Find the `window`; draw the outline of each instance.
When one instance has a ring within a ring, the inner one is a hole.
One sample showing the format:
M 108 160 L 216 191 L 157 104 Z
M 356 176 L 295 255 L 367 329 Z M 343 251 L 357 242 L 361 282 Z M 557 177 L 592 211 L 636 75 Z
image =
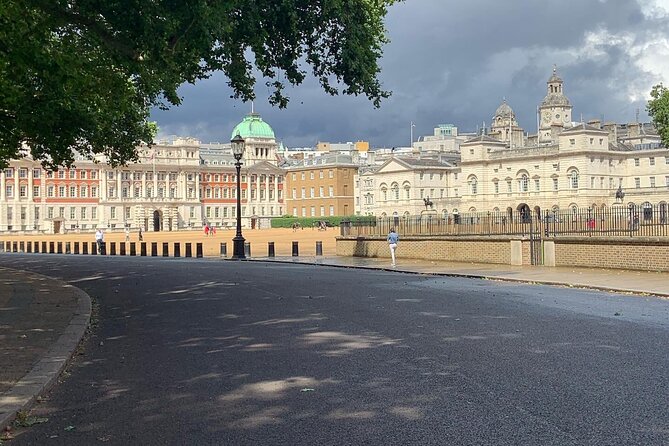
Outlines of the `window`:
M 40 218 L 40 208 L 37 206 L 35 206 L 34 209 L 34 216 L 35 220 L 39 220 Z
M 302 217 L 306 217 L 307 216 L 306 213 L 306 207 L 302 207 L 301 209 L 302 215 Z
M 47 197 L 51 197 L 50 198 L 54 197 L 54 191 L 55 189 L 53 185 L 49 185 L 48 187 L 47 185 Z
M 324 178 L 324 171 L 322 170 L 320 171 L 319 172 L 319 178 L 322 179 Z
M 520 187 L 521 192 L 528 192 L 529 188 L 529 180 L 527 175 L 523 174 L 520 179 L 519 185 Z
M 310 173 L 310 179 L 313 180 L 314 178 L 314 173 L 312 170 Z
M 65 171 L 61 170 L 59 171 L 58 172 L 58 178 L 60 179 L 64 179 L 65 177 Z
M 97 171 L 93 170 L 92 171 L 90 176 L 92 180 L 97 179 Z
M 329 195 L 329 197 L 334 197 L 334 188 L 333 186 L 329 186 L 329 191 L 328 189 Z
M 61 197 L 61 198 L 66 196 L 66 190 L 65 186 L 59 186 L 58 191 L 58 196 Z
M 41 174 L 41 170 L 39 169 L 33 169 L 33 178 L 40 178 Z
M 301 190 L 301 197 L 302 199 L 306 198 L 306 188 L 302 187 Z
M 19 169 L 19 178 L 27 178 L 28 174 L 28 170 L 24 168 L 20 168 L 22 169 Z
M 507 179 L 506 181 L 507 183 L 507 193 L 511 193 L 512 191 L 512 181 L 511 179 Z
M 112 206 L 111 208 L 110 206 L 110 218 L 115 219 L 116 217 L 116 207 Z
M 191 218 L 195 218 L 195 207 L 190 207 L 189 212 L 189 217 Z
M 635 166 L 639 166 L 640 165 L 640 161 L 639 158 L 634 158 L 634 164 Z
M 92 198 L 96 198 L 97 196 L 97 188 L 96 186 L 92 186 L 91 189 L 91 196 Z
M 33 197 L 39 197 L 40 195 L 40 186 L 33 186 Z
M 478 191 L 477 188 L 477 179 L 478 178 L 474 177 L 470 180 L 470 191 L 472 195 L 476 195 Z
M 59 207 L 59 217 L 64 218 L 65 214 L 65 207 Z
M 83 171 L 80 171 L 80 178 L 82 179 L 86 179 L 87 177 L 87 172 L 85 170 L 81 170 Z
M 639 179 L 638 177 L 634 179 L 635 184 L 635 188 L 639 189 L 641 186 L 640 181 L 640 177 Z
M 319 197 L 324 197 L 324 188 L 325 187 L 321 186 L 319 188 Z
M 534 179 L 534 186 L 535 191 L 540 191 L 540 180 L 538 179 Z
M 656 186 L 655 177 L 650 177 L 650 187 L 654 188 Z
M 95 220 L 96 218 L 97 220 L 97 209 L 96 207 L 92 207 L 91 210 L 91 219 Z
M 649 164 L 650 166 L 654 166 L 655 164 L 655 159 L 654 157 L 650 157 L 649 160 Z
M 48 207 L 47 210 L 47 217 L 48 219 L 52 219 L 54 216 L 54 208 L 52 207 Z
M 334 206 L 332 204 L 329 209 L 330 211 L 330 216 L 334 216 L 335 214 Z
M 13 176 L 13 169 L 11 168 L 7 168 L 9 169 L 5 169 L 4 172 L 6 178 L 12 178 Z
M 81 217 L 82 220 L 87 218 L 86 215 L 86 207 L 81 207 L 80 211 Z
M 27 186 L 25 185 L 20 185 L 19 188 L 19 195 L 22 199 L 23 198 L 27 197 Z
M 70 210 L 70 220 L 72 220 L 76 219 L 76 209 L 75 207 L 71 207 Z
M 329 178 L 334 178 L 334 172 L 333 170 L 329 170 Z
M 301 172 L 301 180 L 305 180 L 305 172 Z
M 316 206 L 311 206 L 310 209 L 310 215 L 311 217 L 315 217 L 316 216 L 315 207 Z
M 310 189 L 310 198 L 314 198 L 315 196 L 315 189 L 316 188 L 312 187 Z
M 73 197 L 72 198 L 76 197 L 76 186 L 70 186 L 69 189 L 69 197 Z
M 669 187 L 669 176 L 665 176 L 665 186 Z
M 579 187 L 579 175 L 578 171 L 574 170 L 570 173 L 570 180 L 571 188 L 574 189 L 578 189 Z
M 108 194 L 109 197 L 112 198 L 114 197 L 115 193 L 115 188 L 113 187 L 109 187 Z
M 498 181 L 494 181 L 493 184 L 494 188 L 494 192 L 495 194 L 499 194 L 499 183 Z

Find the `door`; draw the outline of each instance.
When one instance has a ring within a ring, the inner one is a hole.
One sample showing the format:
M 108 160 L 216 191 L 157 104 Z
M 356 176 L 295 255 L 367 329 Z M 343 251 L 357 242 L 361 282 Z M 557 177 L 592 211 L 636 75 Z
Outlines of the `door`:
M 154 232 L 159 232 L 161 229 L 162 224 L 161 223 L 161 218 L 160 211 L 156 210 L 153 214 L 153 228 Z

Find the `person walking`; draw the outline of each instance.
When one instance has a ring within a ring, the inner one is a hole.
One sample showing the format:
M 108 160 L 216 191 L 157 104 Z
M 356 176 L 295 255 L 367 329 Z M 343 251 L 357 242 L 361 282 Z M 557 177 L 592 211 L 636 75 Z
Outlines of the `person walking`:
M 392 261 L 391 266 L 396 266 L 396 260 L 395 251 L 398 245 L 399 237 L 399 236 L 393 227 L 391 229 L 387 237 L 387 242 L 388 240 Z
M 102 248 L 104 240 L 104 235 L 103 231 L 99 228 L 96 230 L 95 237 L 98 254 L 102 254 Z
M 143 232 L 141 226 L 139 229 L 138 235 L 138 239 L 140 242 L 143 241 Z

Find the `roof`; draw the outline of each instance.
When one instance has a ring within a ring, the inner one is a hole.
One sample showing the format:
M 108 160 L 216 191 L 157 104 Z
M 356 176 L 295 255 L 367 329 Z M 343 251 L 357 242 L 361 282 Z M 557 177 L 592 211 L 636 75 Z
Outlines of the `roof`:
M 424 159 L 404 157 L 395 157 L 394 159 L 401 162 L 409 167 L 416 168 L 424 167 L 427 168 L 447 168 L 454 167 L 451 163 L 444 161 L 437 160 L 433 159 Z
M 251 112 L 234 128 L 231 135 L 231 139 L 239 134 L 243 138 L 269 138 L 274 139 L 275 137 L 273 130 L 266 122 L 264 122 L 258 113 Z
M 586 131 L 591 132 L 595 132 L 608 134 L 608 131 L 583 123 L 580 123 L 568 129 L 563 131 L 562 133 L 573 133 Z
M 461 146 L 464 145 L 472 144 L 477 143 L 481 143 L 497 144 L 505 146 L 507 145 L 506 143 L 497 139 L 490 137 L 486 135 L 480 135 L 478 136 L 470 139 L 461 144 Z
M 502 104 L 498 107 L 495 113 L 495 117 L 499 117 L 506 118 L 514 117 L 514 113 L 511 107 L 507 104 L 506 100 L 503 100 Z

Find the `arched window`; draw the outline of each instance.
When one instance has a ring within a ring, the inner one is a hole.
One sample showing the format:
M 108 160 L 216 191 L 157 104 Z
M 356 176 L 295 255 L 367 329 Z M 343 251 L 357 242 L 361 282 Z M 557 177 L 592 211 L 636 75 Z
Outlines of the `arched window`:
M 473 175 L 469 177 L 468 181 L 470 189 L 470 194 L 473 195 L 477 195 L 478 190 L 477 185 L 477 177 Z
M 387 199 L 387 186 L 384 184 L 383 183 L 380 187 L 381 196 L 381 200 L 384 201 L 388 200 Z
M 411 187 L 409 182 L 403 184 L 404 195 L 404 199 L 407 200 L 409 200 L 411 196 L 411 190 L 410 192 Z
M 392 197 L 395 200 L 399 200 L 399 187 L 397 183 L 392 183 L 391 187 Z
M 579 174 L 578 170 L 575 169 L 570 171 L 569 175 L 570 181 L 570 185 L 572 189 L 578 189 L 579 187 Z
M 652 220 L 653 216 L 653 208 L 651 203 L 647 201 L 642 204 L 643 219 L 644 221 L 648 221 Z
M 519 188 L 521 192 L 528 192 L 529 188 L 529 179 L 527 174 L 522 174 L 520 178 L 519 179 Z

